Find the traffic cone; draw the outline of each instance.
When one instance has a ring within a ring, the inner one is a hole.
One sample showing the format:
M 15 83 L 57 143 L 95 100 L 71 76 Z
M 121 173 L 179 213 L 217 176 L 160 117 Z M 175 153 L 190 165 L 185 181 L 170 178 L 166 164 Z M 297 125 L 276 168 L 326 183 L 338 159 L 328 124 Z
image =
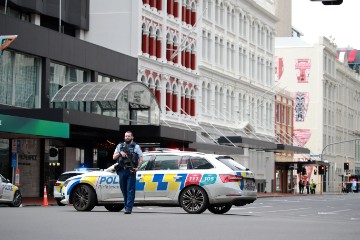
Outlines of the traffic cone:
M 49 206 L 48 201 L 47 194 L 46 185 L 44 185 L 44 195 L 43 202 L 42 206 Z

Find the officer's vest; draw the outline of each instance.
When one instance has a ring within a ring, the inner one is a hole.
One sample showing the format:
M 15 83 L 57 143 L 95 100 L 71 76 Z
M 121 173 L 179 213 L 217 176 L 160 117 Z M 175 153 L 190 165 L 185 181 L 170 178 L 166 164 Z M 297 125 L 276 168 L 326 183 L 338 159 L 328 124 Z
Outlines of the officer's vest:
M 120 146 L 120 151 L 122 151 L 126 153 L 128 157 L 128 158 L 132 160 L 133 167 L 136 168 L 138 165 L 138 155 L 135 151 L 136 143 L 132 141 L 130 144 L 128 144 L 125 142 L 121 143 Z M 118 162 L 120 166 L 120 167 L 124 167 L 124 163 L 122 157 L 119 157 Z

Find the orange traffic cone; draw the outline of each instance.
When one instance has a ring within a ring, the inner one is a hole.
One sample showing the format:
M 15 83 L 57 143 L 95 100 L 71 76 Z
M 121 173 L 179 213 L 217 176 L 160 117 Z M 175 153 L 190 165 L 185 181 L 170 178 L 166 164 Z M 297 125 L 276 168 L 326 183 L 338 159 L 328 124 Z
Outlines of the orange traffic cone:
M 42 206 L 49 206 L 48 201 L 47 194 L 46 185 L 44 185 L 44 195 L 43 202 Z

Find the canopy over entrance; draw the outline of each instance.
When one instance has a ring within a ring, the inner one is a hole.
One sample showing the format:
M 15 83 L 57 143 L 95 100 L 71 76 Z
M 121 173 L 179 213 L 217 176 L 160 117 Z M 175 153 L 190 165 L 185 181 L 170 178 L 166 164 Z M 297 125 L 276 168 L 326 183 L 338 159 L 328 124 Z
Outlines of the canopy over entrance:
M 145 125 L 149 124 L 154 125 L 159 125 L 160 121 L 160 107 L 153 93 L 141 82 L 130 82 L 121 81 L 117 82 L 96 82 L 70 83 L 59 90 L 54 96 L 51 101 L 53 104 L 54 108 L 66 108 L 95 113 L 102 115 L 118 117 L 120 120 L 120 124 L 135 125 Z

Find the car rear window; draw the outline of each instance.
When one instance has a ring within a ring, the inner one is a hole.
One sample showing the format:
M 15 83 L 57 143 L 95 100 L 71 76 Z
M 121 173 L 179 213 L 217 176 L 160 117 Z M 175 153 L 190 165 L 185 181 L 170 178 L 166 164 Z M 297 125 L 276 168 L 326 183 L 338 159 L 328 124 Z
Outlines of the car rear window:
M 79 172 L 77 173 L 69 173 L 61 174 L 58 180 L 59 181 L 64 181 L 71 177 L 83 174 L 85 172 Z
M 243 166 L 230 157 L 228 156 L 220 156 L 216 158 L 222 163 L 231 169 L 231 170 L 236 171 L 242 171 L 247 170 L 246 167 Z

